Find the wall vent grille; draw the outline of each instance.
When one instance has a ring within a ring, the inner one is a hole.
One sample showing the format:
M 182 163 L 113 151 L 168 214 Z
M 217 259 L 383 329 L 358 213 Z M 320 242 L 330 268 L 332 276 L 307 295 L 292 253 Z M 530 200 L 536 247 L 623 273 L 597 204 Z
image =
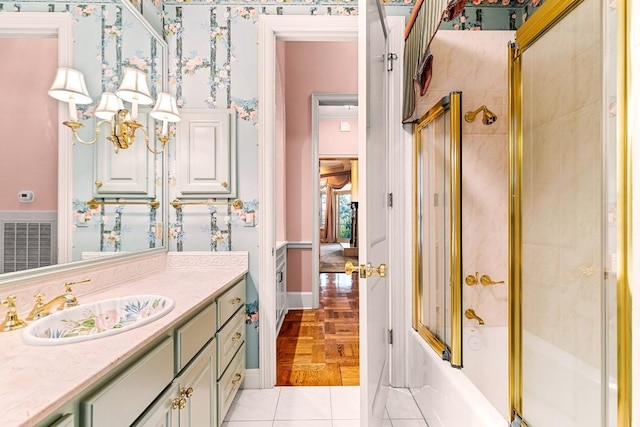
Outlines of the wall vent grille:
M 56 228 L 55 213 L 40 213 L 36 215 L 30 214 L 28 219 L 24 219 L 24 212 L 21 219 L 12 218 L 3 213 L 0 219 L 0 240 L 2 244 L 0 251 L 2 261 L 0 268 L 0 273 L 6 273 L 47 266 L 55 263 L 57 246 L 56 241 Z

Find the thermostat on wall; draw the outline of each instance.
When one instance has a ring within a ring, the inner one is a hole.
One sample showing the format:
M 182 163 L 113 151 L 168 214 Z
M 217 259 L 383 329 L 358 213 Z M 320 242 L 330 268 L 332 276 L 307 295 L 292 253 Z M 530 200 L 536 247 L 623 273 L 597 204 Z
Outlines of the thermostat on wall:
M 34 200 L 34 193 L 35 192 L 26 190 L 24 191 L 19 191 L 18 194 L 18 201 L 21 202 L 33 202 Z

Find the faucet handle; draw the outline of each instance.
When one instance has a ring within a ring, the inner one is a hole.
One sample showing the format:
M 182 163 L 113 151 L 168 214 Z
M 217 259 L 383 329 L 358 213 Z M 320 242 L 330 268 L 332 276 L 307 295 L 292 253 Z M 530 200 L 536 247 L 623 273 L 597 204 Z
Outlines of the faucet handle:
M 38 312 L 40 312 L 44 304 L 43 303 L 42 299 L 44 295 L 45 294 L 39 293 L 35 295 L 34 294 L 35 302 L 35 303 L 32 309 L 26 318 L 26 320 L 34 320 L 35 317 Z
M 89 282 L 92 280 L 90 279 L 86 279 L 79 281 L 75 281 L 67 282 L 64 284 L 65 288 L 65 293 L 67 294 L 71 294 L 72 292 L 71 287 L 72 285 L 84 283 Z
M 65 282 L 65 297 L 64 308 L 70 308 L 78 305 L 79 304 L 76 297 L 72 293 L 71 286 L 77 284 L 85 283 L 91 281 L 91 279 L 86 279 L 79 281 Z
M 17 297 L 14 295 L 10 295 L 4 300 L 0 301 L 0 305 L 7 305 L 7 311 L 6 316 L 4 321 L 0 323 L 0 331 L 9 331 L 20 328 L 26 326 L 26 322 L 20 319 L 17 313 L 17 309 L 15 304 Z

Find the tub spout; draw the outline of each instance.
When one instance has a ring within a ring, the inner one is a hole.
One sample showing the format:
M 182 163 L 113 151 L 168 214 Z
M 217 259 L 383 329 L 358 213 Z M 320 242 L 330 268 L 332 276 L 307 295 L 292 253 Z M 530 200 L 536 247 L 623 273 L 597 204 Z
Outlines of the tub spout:
M 465 317 L 469 319 L 475 319 L 478 321 L 479 325 L 484 325 L 484 320 L 476 314 L 474 310 L 472 309 L 467 309 L 465 312 Z

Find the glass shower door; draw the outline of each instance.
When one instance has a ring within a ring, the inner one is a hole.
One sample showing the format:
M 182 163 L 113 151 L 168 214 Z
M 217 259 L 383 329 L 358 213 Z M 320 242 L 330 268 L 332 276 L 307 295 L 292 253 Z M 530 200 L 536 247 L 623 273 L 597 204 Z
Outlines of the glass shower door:
M 615 165 L 607 155 L 609 114 L 604 83 L 603 6 L 600 0 L 560 1 L 565 7 L 541 7 L 516 34 L 516 43 L 512 48 L 512 108 L 515 118 L 515 132 L 512 136 L 512 172 L 514 200 L 512 207 L 512 321 L 512 385 L 515 381 L 512 405 L 527 427 L 606 427 L 608 386 L 612 377 L 608 371 L 606 345 L 608 308 L 605 303 L 607 291 L 606 273 L 610 271 L 611 260 L 606 242 L 612 238 L 607 226 L 612 172 L 615 201 Z

